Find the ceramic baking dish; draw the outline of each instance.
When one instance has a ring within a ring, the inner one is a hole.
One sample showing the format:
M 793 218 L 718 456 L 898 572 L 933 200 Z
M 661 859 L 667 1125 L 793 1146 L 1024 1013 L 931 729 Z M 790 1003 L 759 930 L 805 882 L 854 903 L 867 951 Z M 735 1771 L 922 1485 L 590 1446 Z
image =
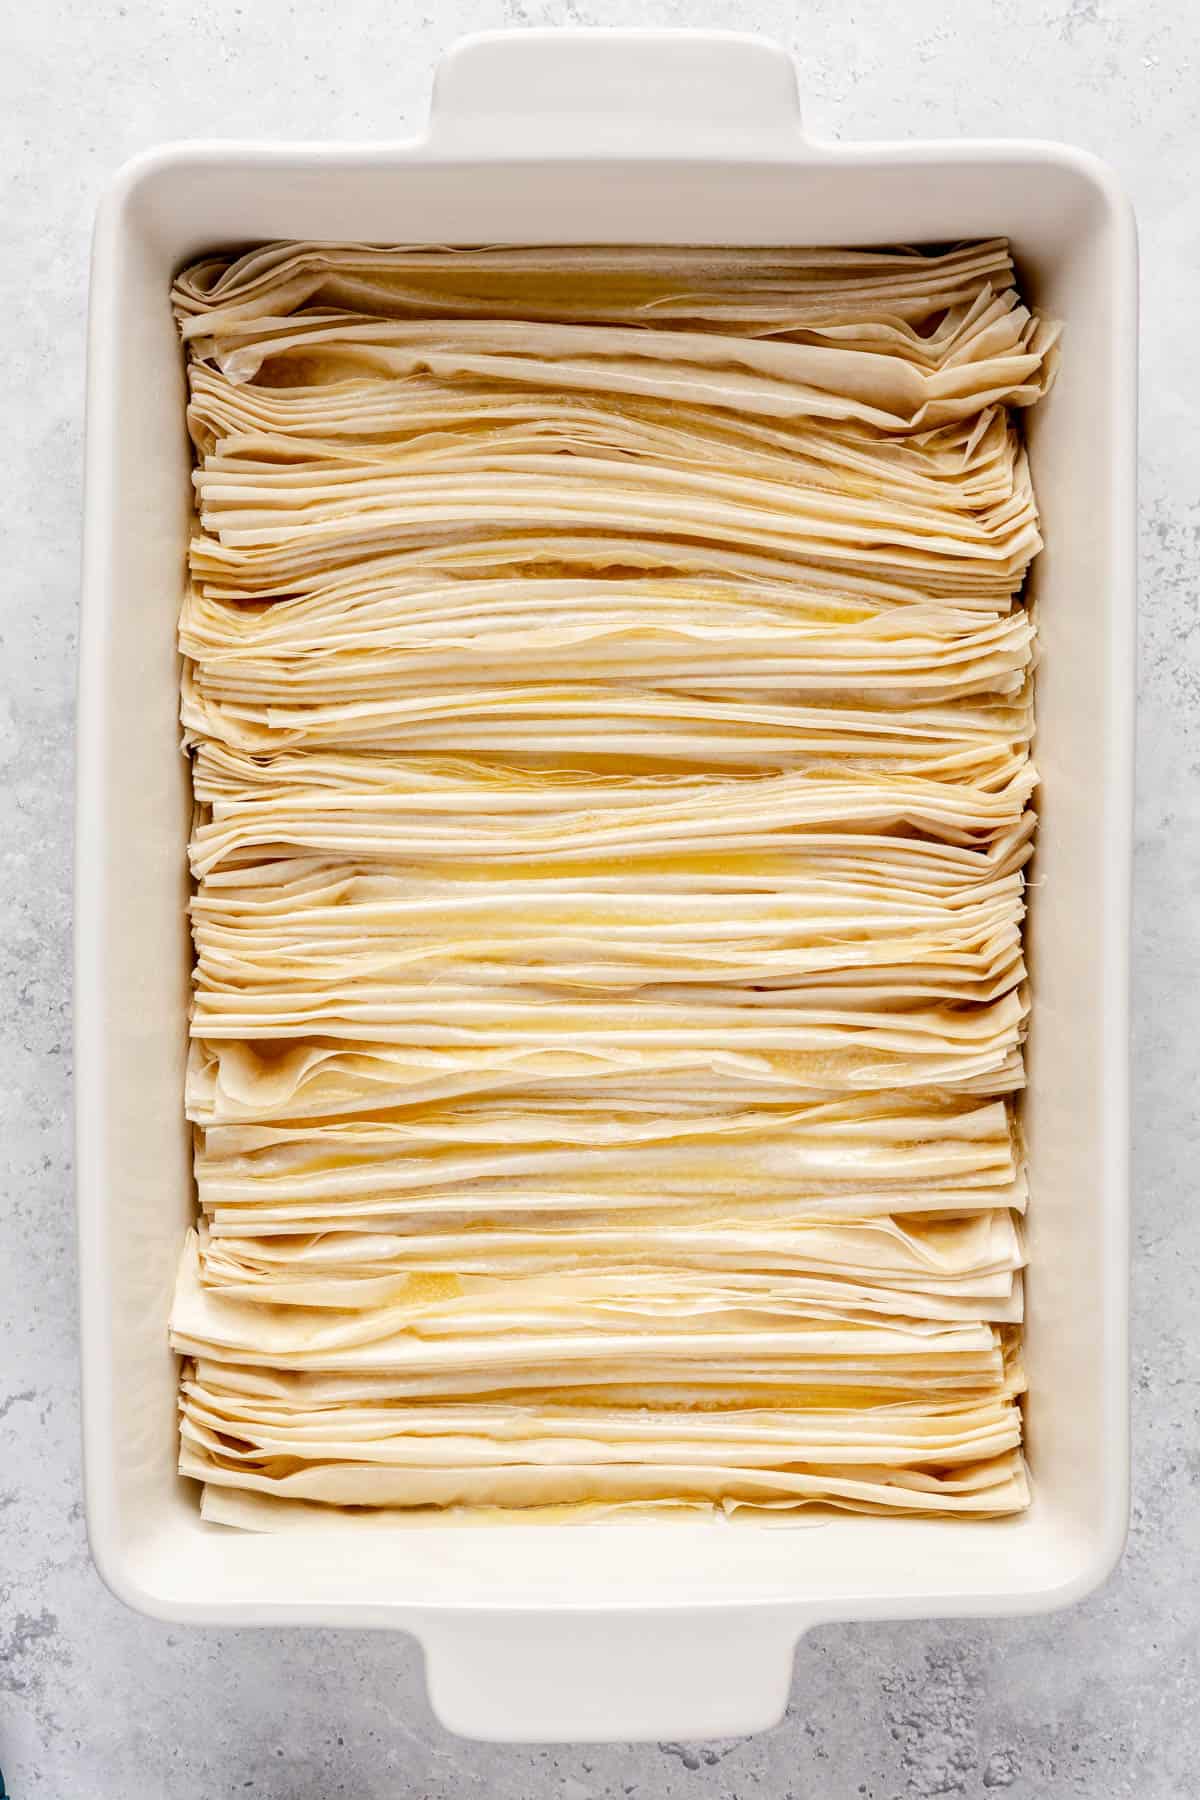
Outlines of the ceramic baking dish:
M 433 1707 L 448 1726 L 470 1735 L 514 1739 L 693 1737 L 739 1733 L 772 1724 L 786 1703 L 797 1636 L 822 1620 L 1029 1612 L 1070 1603 L 1101 1581 L 1121 1551 L 1127 1514 L 1128 1002 L 1134 632 L 1135 240 L 1131 211 L 1106 167 L 1060 145 L 1014 141 L 827 145 L 802 136 L 791 58 L 764 42 L 727 34 L 525 32 L 466 39 L 440 63 L 428 135 L 396 145 L 184 143 L 142 155 L 118 174 L 99 209 L 92 276 L 84 577 L 80 661 L 76 924 L 77 1135 L 87 1513 L 94 1559 L 113 1591 L 138 1609 L 179 1622 L 403 1627 L 424 1644 Z M 190 955 L 185 916 L 189 790 L 178 738 L 175 628 L 190 510 L 182 360 L 167 299 L 172 272 L 204 251 L 277 238 L 455 242 L 801 244 L 931 243 L 995 234 L 1010 236 L 1026 295 L 1068 324 L 1061 380 L 1029 426 L 1047 546 L 1032 579 L 1041 628 L 1037 755 L 1044 781 L 1030 938 L 1035 1003 L 1026 1122 L 1031 1161 L 1028 1440 L 1035 1496 L 1028 1515 L 999 1523 L 859 1518 L 779 1530 L 711 1525 L 386 1529 L 252 1537 L 201 1524 L 195 1487 L 176 1477 L 176 1369 L 165 1331 L 176 1257 L 194 1202 L 181 1100 Z

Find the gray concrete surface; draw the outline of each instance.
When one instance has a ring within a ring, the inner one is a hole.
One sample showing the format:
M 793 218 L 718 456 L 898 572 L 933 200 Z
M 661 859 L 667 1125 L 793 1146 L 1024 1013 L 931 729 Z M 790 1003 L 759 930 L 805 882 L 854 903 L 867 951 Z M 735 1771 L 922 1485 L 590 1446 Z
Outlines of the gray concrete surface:
M 4 368 L 0 461 L 0 1020 L 0 1760 L 15 1800 L 206 1800 L 245 1793 L 253 1800 L 464 1800 L 891 1800 L 895 1796 L 1180 1800 L 1197 1792 L 1200 1558 L 1197 1156 L 1197 979 L 1200 974 L 1200 522 L 1197 294 L 1200 230 L 1196 109 L 1200 15 L 1192 0 L 797 0 L 644 0 L 446 0 L 166 0 L 10 0 L 0 11 L 0 331 Z M 710 1747 L 496 1748 L 455 1741 L 431 1720 L 412 1642 L 371 1634 L 183 1632 L 132 1616 L 106 1593 L 88 1562 L 79 1492 L 70 1138 L 69 931 L 71 756 L 86 265 L 92 206 L 108 172 L 135 150 L 169 136 L 208 133 L 364 138 L 402 133 L 422 119 L 435 52 L 462 31 L 487 26 L 576 22 L 761 28 L 797 51 L 813 131 L 843 138 L 970 133 L 1063 137 L 1102 152 L 1120 169 L 1139 206 L 1144 249 L 1143 559 L 1137 973 L 1136 1493 L 1129 1555 L 1108 1589 L 1076 1611 L 1044 1621 L 826 1629 L 801 1645 L 787 1722 L 767 1736 Z

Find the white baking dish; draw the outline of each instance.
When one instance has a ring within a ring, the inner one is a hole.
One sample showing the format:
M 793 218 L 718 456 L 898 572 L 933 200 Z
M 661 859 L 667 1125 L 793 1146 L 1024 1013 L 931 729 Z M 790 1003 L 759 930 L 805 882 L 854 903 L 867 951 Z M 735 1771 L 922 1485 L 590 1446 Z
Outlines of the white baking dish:
M 118 175 L 99 210 L 93 262 L 79 720 L 76 952 L 77 1127 L 87 1508 L 93 1555 L 110 1587 L 133 1606 L 177 1622 L 401 1626 L 424 1643 L 434 1708 L 457 1731 L 512 1740 L 725 1735 L 769 1725 L 784 1709 L 796 1637 L 820 1620 L 1043 1610 L 1078 1598 L 1102 1579 L 1121 1551 L 1127 1512 L 1128 955 L 1134 642 L 1135 241 L 1131 212 L 1108 171 L 1094 159 L 1055 145 L 1012 142 L 816 145 L 801 135 L 791 59 L 766 43 L 727 34 L 532 33 L 468 39 L 441 62 L 428 137 L 390 145 L 179 144 L 138 158 Z M 1045 790 L 1030 939 L 1036 1004 L 1026 1119 L 1031 1155 L 1028 1434 L 1036 1497 L 1026 1517 L 988 1523 L 849 1518 L 804 1530 L 673 1526 L 325 1531 L 314 1535 L 244 1536 L 201 1524 L 195 1488 L 176 1477 L 175 1367 L 165 1322 L 180 1238 L 194 1207 L 181 1102 L 189 953 L 185 917 L 188 784 L 178 746 L 175 617 L 182 584 L 189 494 L 182 365 L 167 299 L 171 273 L 204 250 L 278 237 L 455 242 L 914 243 L 1009 234 L 1028 296 L 1068 324 L 1061 381 L 1030 423 L 1047 546 L 1033 576 L 1042 629 L 1038 750 Z

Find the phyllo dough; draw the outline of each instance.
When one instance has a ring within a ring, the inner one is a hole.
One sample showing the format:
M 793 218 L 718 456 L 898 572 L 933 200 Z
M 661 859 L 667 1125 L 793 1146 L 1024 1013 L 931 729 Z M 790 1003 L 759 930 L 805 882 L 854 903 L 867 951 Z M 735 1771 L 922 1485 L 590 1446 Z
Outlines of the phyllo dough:
M 193 773 L 194 982 L 187 1092 L 201 1218 L 184 1247 L 170 1331 L 183 1361 L 180 1469 L 203 1484 L 204 1517 L 243 1529 L 686 1517 L 777 1522 L 807 1508 L 988 1517 L 1028 1504 L 1019 1410 L 1027 1184 L 1018 1106 L 1031 997 L 1023 953 L 1026 867 L 1033 848 L 1035 619 L 1022 592 L 1042 540 L 1020 416 L 1053 382 L 1060 330 L 1022 304 L 1004 240 L 937 250 L 269 245 L 185 269 L 172 294 L 187 356 L 196 517 L 181 624 L 183 737 Z

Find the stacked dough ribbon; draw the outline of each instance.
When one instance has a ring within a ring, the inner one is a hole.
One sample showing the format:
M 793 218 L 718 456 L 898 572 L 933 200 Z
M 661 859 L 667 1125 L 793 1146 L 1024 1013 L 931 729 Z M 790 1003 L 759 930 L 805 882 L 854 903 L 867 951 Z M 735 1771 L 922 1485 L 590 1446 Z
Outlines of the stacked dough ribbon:
M 1026 1504 L 1019 1398 L 1025 1176 L 1015 1116 L 1028 1004 L 1022 950 L 1024 868 L 1031 850 L 1033 625 L 1019 594 L 1040 536 L 1018 416 L 1052 380 L 1057 331 L 1021 305 L 1003 241 L 929 254 L 905 250 L 391 249 L 282 243 L 186 270 L 173 295 L 187 350 L 198 523 L 181 623 L 184 740 L 194 762 L 195 987 L 187 1094 L 202 1220 L 183 1253 L 171 1335 L 184 1360 L 181 1463 L 214 1521 L 272 1530 L 340 1509 L 360 1519 L 574 1518 L 684 1510 L 757 1516 L 809 1506 L 987 1516 Z

